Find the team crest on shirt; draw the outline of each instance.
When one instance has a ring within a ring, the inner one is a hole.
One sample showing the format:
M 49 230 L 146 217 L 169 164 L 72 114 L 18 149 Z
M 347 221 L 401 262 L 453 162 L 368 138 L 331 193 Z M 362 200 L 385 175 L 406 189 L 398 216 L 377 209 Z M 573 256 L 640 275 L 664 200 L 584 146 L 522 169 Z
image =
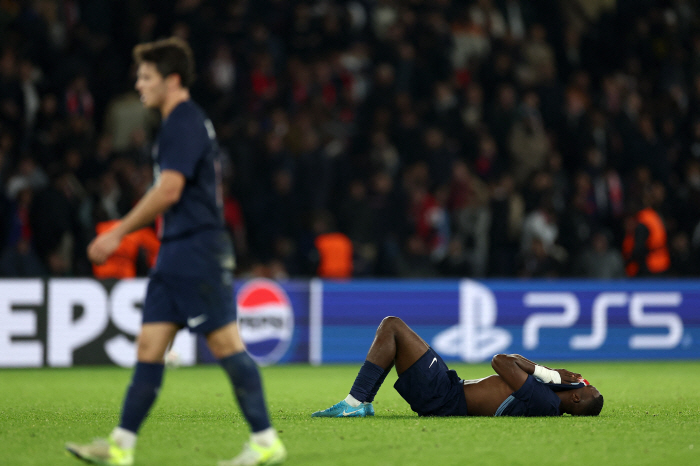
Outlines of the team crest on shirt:
M 262 365 L 272 364 L 280 360 L 289 349 L 294 328 L 294 314 L 288 295 L 278 284 L 271 280 L 265 279 L 254 279 L 243 285 L 237 295 L 237 302 L 238 324 L 241 336 L 246 345 L 247 351 L 256 362 Z

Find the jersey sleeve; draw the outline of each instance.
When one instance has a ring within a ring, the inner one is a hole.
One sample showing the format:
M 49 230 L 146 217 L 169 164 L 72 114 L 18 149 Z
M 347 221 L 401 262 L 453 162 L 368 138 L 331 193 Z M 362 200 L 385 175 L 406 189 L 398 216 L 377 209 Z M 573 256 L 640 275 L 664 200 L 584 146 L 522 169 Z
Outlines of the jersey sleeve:
M 184 119 L 178 119 L 176 120 L 167 122 L 163 127 L 160 134 L 158 151 L 160 160 L 159 159 L 160 170 L 174 170 L 182 173 L 185 178 L 189 180 L 194 176 L 197 165 L 204 152 L 205 146 L 203 140 L 203 135 L 204 129 L 193 123 L 188 124 L 188 120 Z

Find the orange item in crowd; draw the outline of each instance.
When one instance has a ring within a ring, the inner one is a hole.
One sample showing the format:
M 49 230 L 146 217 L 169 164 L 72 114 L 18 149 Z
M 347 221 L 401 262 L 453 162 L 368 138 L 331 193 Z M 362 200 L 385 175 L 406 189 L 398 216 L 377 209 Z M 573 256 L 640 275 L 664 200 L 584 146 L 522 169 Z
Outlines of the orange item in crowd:
M 662 220 L 656 211 L 650 208 L 645 208 L 637 213 L 636 220 L 639 224 L 643 224 L 648 229 L 649 233 L 646 243 L 647 254 L 645 258 L 645 264 L 648 271 L 652 274 L 662 273 L 668 270 L 670 266 L 670 256 L 667 245 L 667 235 L 665 227 Z M 626 259 L 630 257 L 634 248 L 634 230 L 628 233 L 623 242 L 623 253 Z M 629 262 L 626 267 L 627 276 L 637 276 L 639 272 L 639 264 L 635 262 Z
M 315 244 L 319 254 L 320 260 L 317 272 L 319 277 L 326 278 L 351 278 L 353 270 L 353 248 L 351 240 L 345 235 L 341 233 L 335 232 L 331 233 L 322 234 L 316 237 Z
M 147 227 L 131 233 L 125 236 L 116 251 L 108 258 L 104 264 L 99 265 L 93 264 L 93 272 L 95 277 L 99 279 L 104 279 L 113 278 L 117 279 L 132 278 L 136 276 L 137 259 L 140 251 L 144 251 L 147 262 L 150 268 L 154 266 L 160 246 L 160 242 L 152 228 Z M 111 220 L 96 224 L 96 233 L 100 234 L 109 230 L 118 224 L 118 220 Z

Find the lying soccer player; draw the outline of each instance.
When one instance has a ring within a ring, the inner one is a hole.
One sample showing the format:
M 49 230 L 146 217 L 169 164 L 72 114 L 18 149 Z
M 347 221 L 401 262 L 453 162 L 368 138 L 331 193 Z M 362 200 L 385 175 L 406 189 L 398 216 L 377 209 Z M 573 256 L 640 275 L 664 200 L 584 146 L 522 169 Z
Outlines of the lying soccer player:
M 497 374 L 476 380 L 461 380 L 453 370 L 449 370 L 439 355 L 398 317 L 385 317 L 379 327 L 365 362 L 360 370 L 347 398 L 326 410 L 313 413 L 311 417 L 362 417 L 375 415 L 371 403 L 385 378 L 395 365 L 399 378 L 393 386 L 419 416 L 559 416 L 565 413 L 573 415 L 599 415 L 603 405 L 603 397 L 596 388 L 588 384 L 581 375 L 562 369 L 553 370 L 536 364 L 519 355 L 498 354 L 492 358 L 492 366 Z

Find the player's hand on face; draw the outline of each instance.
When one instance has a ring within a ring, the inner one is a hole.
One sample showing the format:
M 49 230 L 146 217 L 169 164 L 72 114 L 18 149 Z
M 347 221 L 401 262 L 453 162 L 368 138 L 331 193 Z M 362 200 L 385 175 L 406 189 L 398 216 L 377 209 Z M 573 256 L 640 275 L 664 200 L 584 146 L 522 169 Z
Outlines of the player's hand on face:
M 561 377 L 561 383 L 568 383 L 572 384 L 575 383 L 579 383 L 581 378 L 582 378 L 581 374 L 571 372 L 565 369 L 555 369 L 555 371 L 559 373 Z
M 99 235 L 88 245 L 87 254 L 90 261 L 98 265 L 103 264 L 113 253 L 119 246 L 121 238 L 114 230 L 110 230 Z

